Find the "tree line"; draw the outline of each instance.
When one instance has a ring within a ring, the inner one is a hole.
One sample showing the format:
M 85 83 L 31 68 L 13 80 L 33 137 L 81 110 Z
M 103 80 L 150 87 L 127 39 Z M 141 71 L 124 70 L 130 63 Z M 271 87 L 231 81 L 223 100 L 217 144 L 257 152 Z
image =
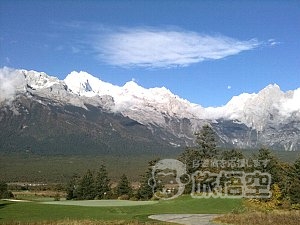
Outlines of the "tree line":
M 204 161 L 216 159 L 229 160 L 235 159 L 237 161 L 241 159 L 251 160 L 259 162 L 266 162 L 266 164 L 260 164 L 254 167 L 245 167 L 242 169 L 246 172 L 252 172 L 255 170 L 268 173 L 271 175 L 271 189 L 274 196 L 277 195 L 277 204 L 279 205 L 283 204 L 292 205 L 295 207 L 300 209 L 300 157 L 292 164 L 283 162 L 274 155 L 270 149 L 264 148 L 259 149 L 257 153 L 249 157 L 244 156 L 242 152 L 236 149 L 227 150 L 217 149 L 217 141 L 215 133 L 209 125 L 205 125 L 199 132 L 195 133 L 196 137 L 196 146 L 192 147 L 187 147 L 179 157 L 178 159 L 187 165 L 187 173 L 191 174 L 198 170 L 209 170 L 212 172 L 217 172 L 224 168 L 211 167 L 202 165 Z M 191 189 L 191 184 L 188 184 L 185 189 L 186 193 L 190 193 Z M 193 164 L 194 160 L 200 162 L 197 168 Z
M 293 164 L 283 162 L 273 155 L 272 151 L 266 148 L 261 148 L 257 153 L 247 157 L 240 151 L 236 149 L 224 150 L 217 147 L 217 141 L 215 133 L 210 125 L 205 125 L 199 132 L 195 133 L 196 139 L 196 145 L 192 147 L 188 147 L 176 158 L 186 165 L 187 174 L 191 175 L 197 170 L 217 172 L 223 169 L 209 165 L 204 165 L 205 160 L 231 160 L 233 159 L 237 161 L 242 159 L 264 161 L 268 162 L 264 165 L 259 165 L 255 167 L 243 167 L 244 172 L 252 172 L 255 170 L 271 174 L 271 188 L 276 199 L 278 205 L 283 204 L 289 204 L 300 209 L 300 156 Z M 140 178 L 138 189 L 133 189 L 130 182 L 125 174 L 123 174 L 115 187 L 113 187 L 106 168 L 103 164 L 98 171 L 87 170 L 82 176 L 74 175 L 69 181 L 66 186 L 66 198 L 70 200 L 73 199 L 81 200 L 102 199 L 121 199 L 148 200 L 152 199 L 154 190 L 149 185 L 149 180 L 152 176 L 152 168 L 159 159 L 155 159 L 148 163 L 148 168 Z M 10 195 L 6 183 L 0 182 L 0 198 L 4 198 Z M 185 194 L 191 194 L 192 185 L 190 181 L 185 187 Z M 199 162 L 196 168 L 194 161 Z M 232 170 L 241 169 L 239 168 L 228 168 Z
M 128 199 L 137 200 L 147 200 L 151 199 L 152 195 L 152 190 L 148 183 L 149 176 L 150 170 L 144 175 L 142 176 L 142 180 L 139 188 L 136 190 L 133 189 L 130 182 L 125 174 L 121 176 L 116 186 L 112 187 L 111 181 L 108 175 L 107 168 L 102 164 L 97 173 L 90 170 L 88 170 L 82 177 L 75 175 L 71 178 L 66 187 L 66 199 L 69 200 L 73 199 L 78 200 L 106 199 L 115 199 L 130 200 Z
M 256 170 L 269 173 L 272 176 L 271 183 L 272 190 L 280 191 L 280 197 L 279 202 L 288 202 L 291 204 L 300 204 L 300 157 L 292 164 L 280 161 L 277 157 L 272 154 L 272 151 L 266 148 L 261 148 L 258 153 L 248 157 L 244 156 L 241 151 L 234 149 L 226 150 L 218 149 L 216 136 L 213 130 L 209 125 L 204 125 L 200 131 L 196 133 L 196 145 L 192 147 L 187 147 L 177 158 L 187 166 L 187 174 L 191 175 L 197 170 L 208 170 L 211 172 L 217 172 L 225 168 L 202 164 L 206 160 L 231 160 L 233 159 L 237 161 L 243 159 L 257 161 L 267 163 L 258 165 L 254 167 L 245 167 L 241 169 L 246 172 L 252 172 Z M 139 189 L 134 190 L 125 174 L 122 175 L 116 187 L 112 188 L 105 165 L 101 167 L 96 173 L 89 170 L 82 177 L 74 176 L 68 184 L 67 189 L 67 199 L 107 199 L 111 198 L 145 200 L 153 199 L 153 189 L 149 185 L 149 180 L 152 175 L 152 168 L 159 159 L 148 162 L 148 170 L 141 176 Z M 185 193 L 190 195 L 192 187 L 191 181 L 185 187 Z M 239 170 L 242 168 L 226 168 L 232 170 Z M 198 167 L 195 167 L 194 162 L 199 161 Z

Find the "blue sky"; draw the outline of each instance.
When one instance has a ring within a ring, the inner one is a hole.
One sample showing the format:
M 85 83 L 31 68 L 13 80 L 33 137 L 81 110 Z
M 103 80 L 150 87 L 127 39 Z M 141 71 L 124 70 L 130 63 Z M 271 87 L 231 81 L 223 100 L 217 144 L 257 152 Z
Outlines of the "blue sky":
M 84 1 L 44 1 L 30 0 L 26 1 L 2 0 L 0 4 L 0 66 L 41 71 L 63 78 L 72 71 L 85 71 L 103 80 L 120 86 L 133 79 L 140 85 L 147 88 L 164 86 L 181 97 L 204 106 L 220 106 L 226 104 L 232 96 L 247 92 L 257 92 L 269 84 L 277 83 L 285 91 L 300 88 L 300 1 L 283 0 L 223 1 L 206 0 L 200 1 L 119 1 L 115 0 L 107 1 L 88 0 Z

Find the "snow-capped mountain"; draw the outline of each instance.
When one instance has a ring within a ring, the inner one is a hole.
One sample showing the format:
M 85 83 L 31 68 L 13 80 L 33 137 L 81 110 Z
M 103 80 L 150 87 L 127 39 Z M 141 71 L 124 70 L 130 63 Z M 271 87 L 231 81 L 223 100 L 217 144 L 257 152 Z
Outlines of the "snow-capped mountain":
M 113 97 L 115 105 L 112 109 L 113 111 L 120 112 L 130 117 L 134 117 L 140 122 L 146 124 L 150 122 L 160 124 L 165 122 L 163 115 L 167 115 L 182 118 L 198 118 L 198 114 L 204 109 L 202 107 L 191 103 L 175 95 L 164 87 L 147 89 L 140 86 L 133 81 L 129 81 L 123 87 L 116 86 L 102 81 L 85 72 L 72 72 L 64 80 L 66 84 L 72 92 L 80 96 L 92 97 L 108 95 Z M 131 111 L 136 113 L 131 115 Z M 141 114 L 139 118 L 139 114 Z
M 123 86 L 117 86 L 103 81 L 85 72 L 72 72 L 63 80 L 40 72 L 2 68 L 0 72 L 0 109 L 8 106 L 15 116 L 20 114 L 20 107 L 12 102 L 21 96 L 44 105 L 50 105 L 58 107 L 69 105 L 74 106 L 86 111 L 90 111 L 89 105 L 111 114 L 119 114 L 136 122 L 167 143 L 174 146 L 191 145 L 194 138 L 193 134 L 205 124 L 210 122 L 220 139 L 220 144 L 245 148 L 259 147 L 263 145 L 288 150 L 298 150 L 300 145 L 300 88 L 293 91 L 283 92 L 278 85 L 274 84 L 268 86 L 259 92 L 250 94 L 245 93 L 234 97 L 224 106 L 215 108 L 211 107 L 205 108 L 181 98 L 164 87 L 145 89 L 133 81 L 129 81 Z M 4 121 L 1 117 L 0 124 Z

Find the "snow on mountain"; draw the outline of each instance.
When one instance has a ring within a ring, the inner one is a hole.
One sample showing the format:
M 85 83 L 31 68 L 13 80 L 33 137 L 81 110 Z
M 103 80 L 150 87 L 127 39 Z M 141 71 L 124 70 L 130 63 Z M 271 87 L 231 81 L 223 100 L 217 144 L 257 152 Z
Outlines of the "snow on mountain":
M 43 72 L 39 73 L 35 71 L 31 71 L 21 70 L 20 72 L 23 74 L 26 80 L 27 84 L 33 88 L 34 89 L 41 89 L 48 88 L 56 84 L 57 84 L 61 83 L 59 79 L 55 77 L 51 76 L 49 76 L 45 73 Z
M 208 108 L 207 110 L 216 118 L 224 118 L 232 120 L 238 120 L 250 127 L 254 128 L 260 131 L 264 128 L 271 115 L 277 114 L 280 109 L 280 102 L 284 97 L 284 92 L 281 91 L 278 85 L 274 84 L 275 85 L 269 85 L 258 93 L 257 94 L 253 93 L 252 94 L 244 93 L 238 96 L 234 96 L 225 106 L 217 108 Z
M 64 80 L 67 85 L 72 91 L 80 96 L 92 97 L 107 95 L 112 96 L 115 104 L 112 110 L 123 113 L 123 114 L 144 124 L 150 122 L 154 124 L 162 124 L 166 122 L 164 116 L 172 116 L 180 118 L 198 118 L 204 109 L 200 106 L 193 104 L 186 100 L 180 98 L 179 96 L 175 95 L 169 90 L 164 87 L 158 88 L 151 88 L 147 89 L 140 86 L 133 81 L 129 81 L 122 87 L 111 84 L 100 80 L 85 72 L 71 72 Z
M 257 93 L 247 94 L 249 93 L 244 93 L 238 96 L 234 96 L 225 106 L 216 108 L 207 108 L 206 111 L 210 112 L 213 118 L 224 118 L 234 120 L 238 120 L 245 124 L 249 127 L 251 127 L 259 131 L 262 131 L 267 123 L 271 120 L 276 121 L 280 123 L 287 119 L 294 114 L 300 119 L 300 90 L 298 89 L 294 91 L 283 92 L 277 84 L 272 84 L 274 85 L 269 85 L 256 94 Z
M 66 105 L 71 105 L 89 110 L 94 107 L 102 113 L 104 108 L 105 113 L 116 112 L 143 125 L 156 137 L 170 144 L 175 142 L 176 146 L 193 144 L 194 132 L 199 130 L 205 123 L 210 123 L 223 144 L 229 146 L 235 146 L 241 148 L 255 148 L 259 146 L 269 146 L 279 149 L 283 148 L 289 152 L 300 148 L 300 88 L 286 92 L 282 91 L 278 85 L 274 84 L 269 85 L 257 93 L 243 93 L 238 96 L 234 96 L 226 105 L 219 107 L 212 107 L 204 108 L 179 97 L 165 87 L 143 88 L 133 81 L 129 81 L 122 86 L 117 86 L 101 80 L 85 72 L 71 72 L 63 81 L 41 72 L 5 68 L 0 69 L 0 106 L 10 110 L 15 115 L 21 115 L 24 110 L 20 104 L 14 102 L 18 97 L 41 104 L 48 108 L 54 106 L 64 112 Z
M 143 124 L 156 124 L 162 126 L 166 126 L 166 118 L 170 117 L 180 119 L 187 118 L 192 121 L 225 119 L 230 120 L 237 120 L 251 128 L 261 132 L 270 121 L 282 123 L 292 117 L 300 120 L 300 88 L 293 91 L 283 92 L 278 85 L 274 84 L 266 87 L 259 92 L 250 94 L 244 93 L 238 96 L 234 96 L 226 105 L 219 107 L 212 107 L 204 108 L 199 105 L 191 103 L 187 100 L 181 98 L 173 93 L 165 87 L 147 89 L 140 86 L 134 81 L 130 81 L 122 86 L 117 86 L 101 80 L 85 72 L 72 72 L 62 81 L 55 77 L 49 76 L 47 74 L 34 71 L 18 70 L 3 68 L 0 71 L 0 102 L 18 92 L 24 92 L 29 89 L 31 93 L 35 93 L 43 97 L 53 98 L 60 101 L 84 107 L 84 103 L 102 106 L 104 103 L 108 109 L 115 112 L 119 112 Z

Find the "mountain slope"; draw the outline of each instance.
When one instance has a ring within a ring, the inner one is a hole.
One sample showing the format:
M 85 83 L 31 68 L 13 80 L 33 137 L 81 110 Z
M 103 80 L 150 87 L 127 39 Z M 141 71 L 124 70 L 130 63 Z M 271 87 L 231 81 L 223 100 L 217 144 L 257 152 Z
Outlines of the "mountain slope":
M 36 154 L 50 155 L 57 154 L 82 154 L 86 155 L 97 154 L 124 155 L 151 154 L 172 150 L 171 146 L 156 138 L 151 133 L 146 127 L 131 119 L 118 114 L 107 112 L 101 108 L 98 108 L 91 105 L 85 105 L 86 109 L 68 104 L 62 104 L 35 96 L 28 98 L 25 96 L 20 95 L 11 103 L 13 107 L 18 112 L 17 116 L 9 107 L 2 108 L 0 112 L 0 148 L 2 152 L 28 152 Z
M 229 147 L 254 148 L 265 146 L 292 151 L 300 148 L 300 88 L 296 90 L 287 92 L 281 91 L 278 85 L 269 85 L 258 93 L 249 94 L 245 93 L 234 97 L 224 106 L 215 108 L 204 108 L 177 96 L 164 87 L 146 89 L 131 81 L 120 87 L 100 80 L 85 72 L 72 72 L 62 81 L 43 73 L 31 71 L 2 68 L 0 72 L 1 83 L 0 88 L 0 147 L 1 151 L 22 148 L 18 145 L 11 144 L 16 140 L 20 143 L 35 142 L 45 153 L 51 144 L 55 152 L 72 151 L 113 152 L 127 152 L 133 149 L 137 151 L 154 151 L 159 148 L 168 149 L 181 146 L 193 145 L 194 133 L 207 123 L 211 124 L 218 136 L 221 145 Z M 67 150 L 66 145 L 74 146 Z M 130 143 L 124 148 L 125 143 Z

